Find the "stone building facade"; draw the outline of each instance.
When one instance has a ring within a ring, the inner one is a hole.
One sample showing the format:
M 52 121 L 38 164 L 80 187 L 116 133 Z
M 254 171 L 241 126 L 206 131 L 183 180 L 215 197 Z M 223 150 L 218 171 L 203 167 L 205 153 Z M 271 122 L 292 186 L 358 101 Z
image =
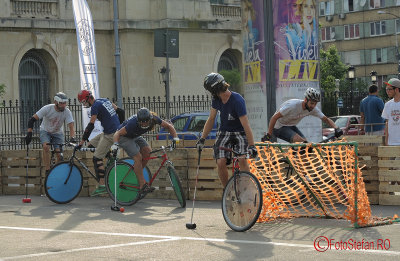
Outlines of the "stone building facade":
M 154 96 L 164 96 L 165 91 L 160 79 L 159 70 L 166 64 L 166 58 L 154 57 L 154 31 L 163 27 L 179 31 L 179 58 L 170 58 L 171 81 L 170 86 L 170 96 L 206 94 L 201 85 L 205 75 L 210 72 L 218 70 L 219 66 L 237 68 L 241 72 L 242 58 L 241 21 L 240 0 L 118 0 L 120 41 L 122 97 Z M 80 87 L 77 41 L 71 0 L 0 0 L 0 84 L 5 84 L 7 89 L 3 100 L 28 99 L 51 99 L 57 91 L 63 91 L 70 97 L 75 98 Z M 104 97 L 116 98 L 114 53 L 115 52 L 113 26 L 113 0 L 87 0 L 92 13 L 94 23 L 100 95 Z

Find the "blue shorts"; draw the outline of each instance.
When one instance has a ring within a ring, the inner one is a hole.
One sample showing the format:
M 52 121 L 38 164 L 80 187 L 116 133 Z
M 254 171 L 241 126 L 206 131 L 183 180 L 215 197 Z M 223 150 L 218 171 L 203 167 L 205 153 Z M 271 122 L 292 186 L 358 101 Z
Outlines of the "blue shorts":
M 273 128 L 273 135 L 276 137 L 286 141 L 290 143 L 293 142 L 293 137 L 297 134 L 300 136 L 305 139 L 305 137 L 299 129 L 295 126 L 284 126 L 278 129 Z
M 52 147 L 56 148 L 60 148 L 60 145 L 57 145 L 59 144 L 64 144 L 64 135 L 61 133 L 50 133 L 44 130 L 40 130 L 40 138 L 41 144 L 48 143 L 57 144 Z

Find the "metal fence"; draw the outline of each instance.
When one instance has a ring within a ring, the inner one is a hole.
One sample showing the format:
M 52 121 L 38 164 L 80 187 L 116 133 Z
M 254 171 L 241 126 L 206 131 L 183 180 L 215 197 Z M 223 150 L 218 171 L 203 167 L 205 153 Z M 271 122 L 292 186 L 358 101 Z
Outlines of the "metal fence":
M 368 96 L 368 92 L 361 92 L 355 91 L 352 96 L 350 92 L 341 92 L 337 93 L 333 92 L 329 93 L 323 93 L 321 103 L 322 111 L 327 117 L 336 116 L 338 115 L 338 108 L 337 103 L 339 97 L 343 101 L 342 106 L 339 110 L 339 115 L 360 115 L 359 109 L 361 100 L 367 96 Z
M 46 104 L 39 104 L 27 101 L 3 101 L 0 101 L 0 150 L 21 149 L 26 149 L 24 138 L 26 134 L 28 121 L 32 115 Z M 123 106 L 126 118 L 136 113 L 140 108 L 145 107 L 156 113 L 160 117 L 165 119 L 166 111 L 166 102 L 164 97 L 129 97 L 123 99 Z M 173 96 L 170 102 L 170 113 L 171 117 L 185 112 L 204 111 L 209 111 L 212 99 L 208 96 Z M 85 127 L 82 124 L 82 105 L 75 99 L 69 100 L 68 107 L 72 112 L 75 123 L 75 129 L 77 138 L 81 138 Z M 31 147 L 36 148 L 40 148 L 39 135 L 39 124 L 35 122 L 34 133 Z M 148 134 L 149 139 L 154 139 L 160 128 L 156 128 Z M 69 140 L 69 128 L 64 125 L 66 140 Z M 117 101 L 111 100 L 115 103 Z

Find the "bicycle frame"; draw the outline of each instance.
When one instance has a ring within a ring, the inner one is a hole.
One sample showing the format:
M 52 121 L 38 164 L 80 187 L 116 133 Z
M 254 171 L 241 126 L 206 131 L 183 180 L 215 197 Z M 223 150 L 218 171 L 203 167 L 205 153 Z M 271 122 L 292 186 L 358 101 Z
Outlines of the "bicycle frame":
M 159 168 L 158 169 L 154 174 L 149 182 L 150 187 L 151 186 L 153 182 L 158 175 L 161 169 L 166 163 L 173 166 L 172 162 L 168 159 L 168 157 L 166 151 L 165 152 L 166 147 L 163 146 L 159 149 L 157 149 L 150 152 L 150 154 L 157 153 L 155 152 L 163 151 L 163 155 L 151 156 L 143 159 L 145 160 L 162 159 L 162 161 Z M 138 189 L 138 190 L 141 189 L 137 186 L 128 185 L 122 182 L 125 180 L 125 179 L 129 174 L 132 169 L 133 172 L 134 166 L 133 164 L 127 172 L 125 176 L 120 183 L 119 186 L 123 186 Z

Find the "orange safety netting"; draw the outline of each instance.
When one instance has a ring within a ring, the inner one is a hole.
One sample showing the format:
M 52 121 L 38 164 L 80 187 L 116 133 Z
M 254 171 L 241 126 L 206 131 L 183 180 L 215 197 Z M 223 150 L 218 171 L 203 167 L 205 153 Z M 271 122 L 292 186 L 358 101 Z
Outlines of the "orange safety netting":
M 369 202 L 360 170 L 357 165 L 357 145 L 350 142 L 336 142 L 334 143 L 301 145 L 297 144 L 287 144 L 267 143 L 257 146 L 259 158 L 250 161 L 251 172 L 257 176 L 263 189 L 263 208 L 258 221 L 266 222 L 280 218 L 307 217 L 329 217 L 350 220 L 356 227 L 374 225 L 385 220 L 372 217 Z

